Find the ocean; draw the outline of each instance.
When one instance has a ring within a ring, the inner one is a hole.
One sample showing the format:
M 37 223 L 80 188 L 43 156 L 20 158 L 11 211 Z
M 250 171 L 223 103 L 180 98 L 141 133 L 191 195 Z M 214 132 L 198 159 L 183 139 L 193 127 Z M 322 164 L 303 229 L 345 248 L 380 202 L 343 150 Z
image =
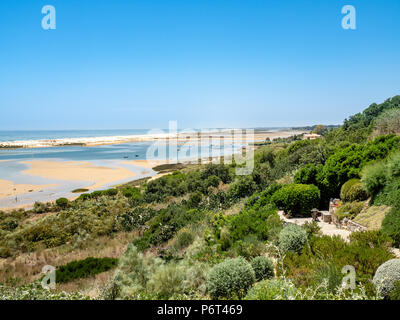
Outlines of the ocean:
M 0 198 L 0 208 L 9 208 L 24 205 L 32 204 L 36 201 L 52 201 L 62 197 L 70 198 L 76 195 L 70 191 L 92 184 L 92 181 L 64 181 L 29 175 L 24 173 L 30 166 L 22 162 L 34 160 L 81 161 L 87 162 L 96 166 L 113 167 L 124 167 L 133 172 L 132 177 L 105 185 L 100 189 L 105 189 L 114 185 L 157 174 L 151 169 L 144 170 L 140 167 L 122 162 L 128 160 L 150 160 L 158 157 L 157 151 L 153 157 L 147 157 L 146 152 L 154 142 L 129 142 L 131 143 L 116 144 L 86 147 L 87 146 L 68 146 L 33 148 L 0 149 L 0 180 L 11 181 L 15 184 L 25 184 L 34 185 L 57 184 L 57 187 L 42 190 L 19 195 L 17 200 L 14 196 Z M 38 140 L 72 138 L 83 138 L 146 134 L 149 130 L 81 130 L 77 131 L 0 131 L 0 141 Z M 216 156 L 235 153 L 241 150 L 242 144 L 231 145 L 228 152 L 220 146 L 211 144 L 202 148 L 208 149 L 209 156 Z M 193 147 L 185 151 L 179 145 L 177 161 L 183 161 L 193 157 Z M 169 160 L 169 149 L 166 148 L 165 158 Z
M 49 140 L 53 139 L 74 138 L 81 138 L 104 137 L 114 136 L 135 135 L 139 135 L 146 134 L 150 129 L 122 129 L 120 130 L 32 130 L 8 131 L 0 130 L 0 142 L 13 141 L 38 140 Z M 166 129 L 164 131 L 168 132 Z

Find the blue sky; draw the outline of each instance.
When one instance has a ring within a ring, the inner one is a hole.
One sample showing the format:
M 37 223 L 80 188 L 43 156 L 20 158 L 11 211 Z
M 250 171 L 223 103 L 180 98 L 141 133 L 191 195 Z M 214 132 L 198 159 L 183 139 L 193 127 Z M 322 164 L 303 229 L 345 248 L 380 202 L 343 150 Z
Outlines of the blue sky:
M 169 120 L 177 120 L 180 128 L 221 127 L 290 126 L 310 125 L 318 123 L 334 124 L 341 123 L 345 117 L 360 111 L 373 102 L 382 102 L 387 98 L 400 93 L 400 42 L 398 38 L 400 30 L 400 0 L 351 0 L 347 1 L 325 0 L 179 0 L 45 0 L 1 0 L 0 8 L 0 129 L 108 129 L 131 128 L 166 128 Z M 357 13 L 357 30 L 344 30 L 341 26 L 341 8 L 348 3 L 356 7 Z M 48 3 L 56 8 L 56 30 L 43 30 L 41 7 Z

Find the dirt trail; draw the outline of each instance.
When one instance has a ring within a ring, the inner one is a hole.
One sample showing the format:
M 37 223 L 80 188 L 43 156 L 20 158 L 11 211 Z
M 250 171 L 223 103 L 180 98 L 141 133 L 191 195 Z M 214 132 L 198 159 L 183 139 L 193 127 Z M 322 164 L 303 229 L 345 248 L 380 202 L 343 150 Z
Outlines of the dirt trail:
M 350 231 L 343 229 L 338 229 L 333 223 L 329 224 L 330 223 L 323 222 L 319 219 L 317 223 L 320 228 L 321 228 L 321 232 L 325 235 L 334 236 L 332 235 L 337 235 L 341 236 L 344 240 L 348 240 L 348 238 L 351 233 Z M 298 225 L 302 225 L 306 222 L 312 222 L 312 218 L 293 218 L 289 219 L 285 217 L 283 211 L 279 211 L 278 213 L 281 219 L 287 222 L 289 222 L 294 223 Z

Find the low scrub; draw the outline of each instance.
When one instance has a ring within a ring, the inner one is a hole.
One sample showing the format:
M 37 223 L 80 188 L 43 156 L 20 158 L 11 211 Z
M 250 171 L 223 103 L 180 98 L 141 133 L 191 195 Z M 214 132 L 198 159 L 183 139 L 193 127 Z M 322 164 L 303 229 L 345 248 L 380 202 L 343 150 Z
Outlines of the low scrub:
M 373 279 L 374 286 L 380 294 L 384 297 L 388 297 L 392 292 L 395 288 L 396 282 L 400 281 L 400 259 L 394 259 L 387 261 L 380 266 L 377 270 Z
M 364 206 L 364 202 L 354 201 L 355 202 L 350 202 L 342 204 L 335 212 L 335 214 L 339 220 L 341 220 L 345 218 L 352 219 L 358 215 L 362 210 Z
M 272 261 L 266 257 L 262 256 L 254 257 L 251 261 L 251 265 L 253 269 L 255 272 L 256 281 L 260 281 L 265 279 L 269 279 L 273 277 L 274 275 L 274 265 Z
M 400 209 L 398 208 L 393 208 L 385 217 L 382 222 L 382 233 L 390 237 L 393 241 L 395 246 L 398 247 L 400 246 Z
M 307 242 L 307 231 L 300 226 L 290 223 L 285 227 L 281 230 L 279 237 L 279 246 L 280 250 L 284 253 L 291 251 L 299 253 Z
M 255 281 L 255 272 L 249 263 L 244 258 L 241 257 L 233 259 L 228 259 L 214 266 L 209 273 L 207 279 L 207 285 L 208 291 L 212 299 L 228 298 L 240 298 L 246 295 L 247 291 Z

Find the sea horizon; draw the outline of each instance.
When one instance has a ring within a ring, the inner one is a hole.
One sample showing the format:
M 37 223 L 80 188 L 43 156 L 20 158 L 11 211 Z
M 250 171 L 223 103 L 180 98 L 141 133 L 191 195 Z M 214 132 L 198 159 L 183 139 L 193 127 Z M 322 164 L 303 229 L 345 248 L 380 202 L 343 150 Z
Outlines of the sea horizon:
M 0 130 L 0 142 L 30 141 L 78 138 L 76 139 L 85 138 L 112 137 L 117 136 L 126 136 L 147 135 L 152 129 L 147 129 L 75 129 L 49 130 Z M 253 129 L 256 131 L 275 131 L 296 129 L 296 127 L 249 127 L 237 128 L 221 127 L 219 128 L 192 128 L 196 131 L 205 130 L 218 130 L 241 129 Z M 168 133 L 168 128 L 157 129 Z M 178 133 L 180 131 L 186 129 L 178 129 Z

